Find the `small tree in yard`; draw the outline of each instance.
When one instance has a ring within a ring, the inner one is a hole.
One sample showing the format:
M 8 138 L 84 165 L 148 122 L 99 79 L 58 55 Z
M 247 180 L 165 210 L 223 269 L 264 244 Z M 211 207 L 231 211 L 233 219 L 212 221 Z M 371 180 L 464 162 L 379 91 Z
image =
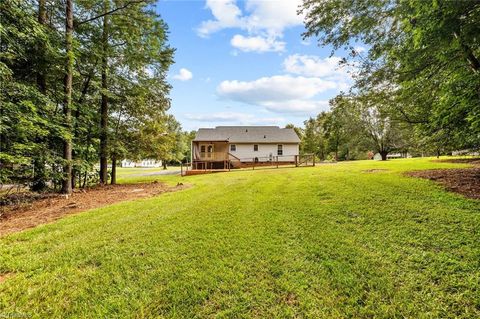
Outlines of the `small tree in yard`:
M 383 161 L 387 159 L 387 155 L 391 152 L 399 149 L 403 147 L 401 135 L 402 135 L 398 127 L 391 120 L 389 116 L 384 114 L 376 107 L 370 107 L 362 112 L 361 119 L 366 135 L 369 139 L 369 143 L 374 150 L 380 154 Z
M 368 150 L 373 150 L 381 155 L 382 160 L 386 160 L 389 153 L 393 151 L 405 149 L 407 143 L 405 137 L 405 124 L 392 118 L 391 107 L 392 103 L 385 94 L 377 92 L 369 92 L 357 95 L 340 95 L 331 101 L 332 109 L 329 123 L 327 130 L 332 150 L 337 151 L 340 144 L 345 145 L 349 148 Z
M 167 162 L 181 162 L 188 147 L 186 141 L 186 137 L 183 133 L 180 124 L 173 116 L 169 115 L 166 120 L 166 133 L 164 136 L 162 147 L 160 150 L 160 156 L 162 160 L 163 168 L 167 170 Z
M 326 140 L 324 128 L 324 122 L 327 115 L 327 112 L 322 112 L 315 118 L 310 118 L 304 122 L 305 128 L 301 137 L 301 153 L 306 154 L 311 153 L 316 155 L 320 160 L 324 160 L 326 157 Z
M 168 162 L 175 161 L 179 162 L 183 159 L 185 152 L 181 128 L 180 124 L 175 119 L 172 115 L 162 114 L 152 115 L 153 116 L 145 117 L 138 125 L 135 131 L 130 132 L 134 137 L 135 143 L 128 145 L 128 153 L 130 158 L 135 159 L 146 158 L 158 160 L 162 160 L 163 165 L 165 170 Z

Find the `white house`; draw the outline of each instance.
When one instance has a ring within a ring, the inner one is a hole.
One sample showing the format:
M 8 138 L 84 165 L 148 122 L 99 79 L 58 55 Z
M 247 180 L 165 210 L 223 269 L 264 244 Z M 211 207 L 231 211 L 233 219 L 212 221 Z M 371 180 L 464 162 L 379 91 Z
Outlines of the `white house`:
M 191 161 L 194 165 L 206 168 L 220 169 L 228 167 L 240 167 L 247 164 L 258 163 L 258 165 L 265 165 L 271 163 L 294 163 L 298 159 L 300 139 L 292 128 L 280 128 L 277 126 L 218 126 L 214 128 L 200 128 L 197 132 L 195 139 L 192 142 L 192 156 Z
M 480 152 L 479 151 L 471 150 L 459 150 L 457 151 L 453 151 L 452 154 L 454 156 L 479 156 L 480 154 Z
M 125 159 L 121 161 L 121 167 L 131 167 L 129 168 L 136 167 L 149 167 L 153 168 L 156 167 L 161 167 L 162 165 L 162 161 L 159 161 L 151 159 L 146 159 L 139 161 L 133 161 L 126 159 Z

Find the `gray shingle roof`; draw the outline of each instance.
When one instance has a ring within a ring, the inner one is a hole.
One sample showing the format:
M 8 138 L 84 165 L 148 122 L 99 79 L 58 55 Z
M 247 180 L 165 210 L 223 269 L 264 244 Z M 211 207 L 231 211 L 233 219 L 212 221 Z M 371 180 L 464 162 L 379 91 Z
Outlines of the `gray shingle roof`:
M 215 128 L 200 128 L 197 132 L 194 141 L 228 141 L 231 143 L 300 143 L 300 140 L 294 130 L 289 128 L 280 128 L 277 126 L 218 126 Z

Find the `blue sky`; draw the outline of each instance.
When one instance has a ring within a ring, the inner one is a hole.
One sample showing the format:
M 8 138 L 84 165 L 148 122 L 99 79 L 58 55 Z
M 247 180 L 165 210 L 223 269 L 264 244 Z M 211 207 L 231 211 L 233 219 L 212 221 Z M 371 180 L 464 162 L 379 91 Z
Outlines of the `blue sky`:
M 330 58 L 331 48 L 317 46 L 315 39 L 303 40 L 301 35 L 304 30 L 302 17 L 297 15 L 298 0 L 213 0 L 199 1 L 160 0 L 157 5 L 157 11 L 169 26 L 170 33 L 169 40 L 172 46 L 176 48 L 175 63 L 169 73 L 169 81 L 173 87 L 171 93 L 172 105 L 170 111 L 181 123 L 185 130 L 222 125 L 276 125 L 283 126 L 288 123 L 302 125 L 304 120 L 328 108 L 328 100 L 343 90 L 347 90 L 351 83 L 350 70 L 338 67 L 338 61 L 342 55 L 338 51 Z

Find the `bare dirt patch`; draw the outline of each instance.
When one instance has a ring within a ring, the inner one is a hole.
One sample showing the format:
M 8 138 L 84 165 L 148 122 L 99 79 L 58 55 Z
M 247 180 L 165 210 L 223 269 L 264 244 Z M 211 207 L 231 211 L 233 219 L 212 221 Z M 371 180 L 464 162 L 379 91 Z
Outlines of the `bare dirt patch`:
M 387 169 L 370 169 L 368 170 L 363 170 L 364 173 L 371 173 L 384 172 L 389 170 Z
M 449 190 L 455 192 L 459 193 L 469 198 L 480 199 L 480 167 L 477 167 L 461 169 L 439 169 L 420 171 L 408 172 L 407 175 L 410 176 L 428 179 L 439 183 Z
M 0 284 L 6 280 L 10 277 L 13 276 L 13 273 L 5 273 L 1 274 L 0 272 Z
M 24 230 L 38 225 L 52 222 L 67 215 L 87 210 L 107 206 L 119 202 L 142 198 L 146 198 L 158 195 L 162 193 L 180 190 L 186 187 L 182 184 L 175 186 L 169 186 L 163 183 L 154 182 L 150 183 L 134 184 L 111 185 L 75 191 L 72 195 L 68 196 L 56 194 L 47 194 L 40 196 L 34 195 L 30 197 L 18 200 L 18 198 L 0 207 L 0 236 Z

